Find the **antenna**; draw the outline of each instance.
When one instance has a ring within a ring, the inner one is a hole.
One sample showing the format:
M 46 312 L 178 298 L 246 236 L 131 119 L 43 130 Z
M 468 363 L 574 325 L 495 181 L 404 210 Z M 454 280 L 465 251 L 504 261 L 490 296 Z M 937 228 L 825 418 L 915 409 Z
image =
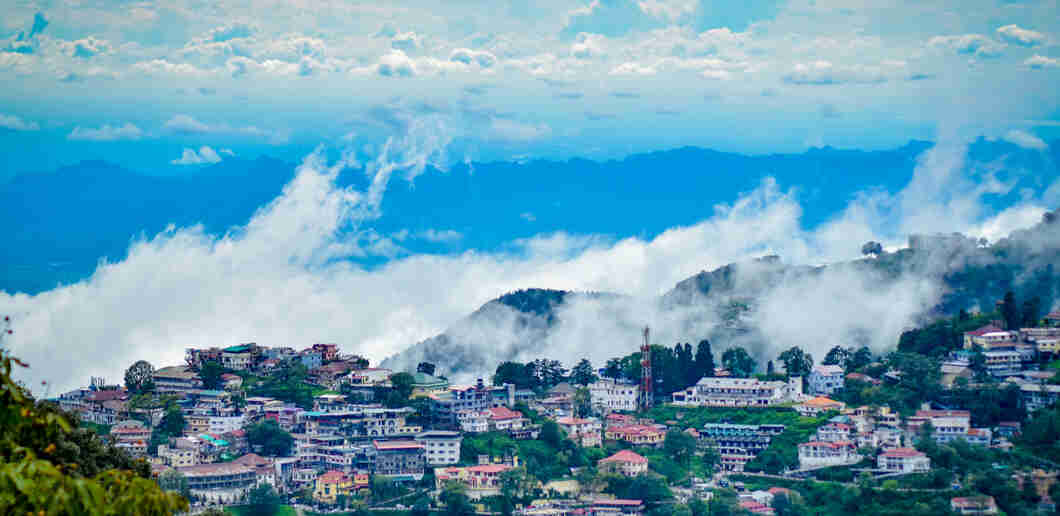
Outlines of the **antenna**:
M 643 336 L 644 342 L 640 349 L 641 353 L 642 377 L 641 379 L 640 408 L 645 410 L 650 409 L 653 405 L 653 386 L 651 354 L 650 337 L 650 328 L 646 325 L 643 331 Z

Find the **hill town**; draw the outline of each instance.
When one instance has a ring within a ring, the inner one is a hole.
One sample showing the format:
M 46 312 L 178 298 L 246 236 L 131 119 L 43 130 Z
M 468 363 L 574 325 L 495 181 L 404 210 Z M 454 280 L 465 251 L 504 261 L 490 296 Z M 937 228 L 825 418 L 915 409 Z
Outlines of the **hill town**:
M 835 347 L 819 360 L 795 346 L 760 364 L 745 348 L 729 347 L 717 356 L 709 340 L 666 346 L 651 342 L 650 331 L 631 336 L 630 353 L 595 365 L 584 359 L 569 365 L 547 358 L 498 364 L 493 375 L 464 385 L 451 382 L 435 364 L 423 362 L 409 372 L 380 368 L 334 344 L 318 343 L 301 349 L 250 344 L 186 350 L 184 364 L 131 363 L 120 384 L 96 377 L 86 386 L 41 402 L 95 434 L 113 454 L 149 465 L 143 471 L 163 489 L 190 499 L 190 512 L 281 513 L 404 511 L 415 515 L 488 513 L 521 516 L 771 514 L 1054 514 L 1058 492 L 1060 400 L 1060 311 L 1042 313 L 1039 300 L 1007 294 L 990 313 L 961 313 L 903 333 L 894 351 L 877 355 L 867 347 Z

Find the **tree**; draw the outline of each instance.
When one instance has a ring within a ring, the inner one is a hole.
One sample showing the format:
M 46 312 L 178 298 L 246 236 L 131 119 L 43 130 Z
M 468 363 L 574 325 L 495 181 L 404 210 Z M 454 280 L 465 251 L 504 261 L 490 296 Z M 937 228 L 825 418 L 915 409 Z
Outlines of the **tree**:
M 1022 308 L 1021 315 L 1022 323 L 1021 327 L 1036 327 L 1040 324 L 1041 306 L 1041 297 L 1035 296 L 1024 301 Z
M 1018 330 L 1022 317 L 1021 309 L 1017 304 L 1015 297 L 1012 291 L 1008 291 L 1004 296 L 1001 306 L 1001 314 L 1006 326 L 1006 330 Z
M 540 388 L 547 389 L 552 387 L 563 381 L 567 375 L 567 371 L 558 360 L 554 360 L 541 358 L 527 364 L 527 372 L 534 381 L 533 388 Z
M 846 371 L 851 371 L 858 370 L 872 363 L 873 357 L 871 350 L 867 346 L 863 346 L 852 353 L 847 363 Z
M 279 506 L 284 502 L 281 497 L 271 485 L 264 483 L 257 485 L 248 492 L 247 497 L 247 502 L 251 506 L 253 514 L 259 515 L 271 515 L 279 512 Z
M 830 349 L 824 358 L 821 363 L 824 365 L 837 365 L 845 369 L 846 369 L 853 353 L 851 350 L 838 345 Z
M 530 389 L 533 385 L 533 381 L 527 369 L 527 365 L 517 362 L 507 361 L 498 365 L 495 373 L 492 378 L 492 383 L 499 386 L 508 383 L 512 383 L 518 389 Z
M 603 372 L 603 376 L 610 379 L 617 380 L 622 378 L 623 369 L 622 364 L 622 359 L 618 358 L 612 358 L 607 361 Z
M 754 371 L 757 364 L 743 347 L 733 347 L 726 350 L 722 356 L 722 361 L 723 365 L 730 373 L 733 377 L 745 378 L 750 376 Z
M 294 442 L 293 437 L 279 426 L 277 422 L 272 420 L 268 420 L 251 426 L 247 428 L 247 435 L 248 443 L 256 450 L 259 446 L 262 454 L 272 456 L 289 456 Z
M 714 357 L 711 348 L 710 342 L 704 338 L 698 343 L 694 357 L 695 368 L 699 377 L 710 377 L 714 375 L 715 369 Z
M 415 382 L 415 378 L 411 374 L 404 372 L 399 372 L 390 376 L 392 388 L 388 397 L 385 403 L 388 407 L 397 407 L 406 405 L 413 391 L 413 386 Z
M 432 363 L 428 362 L 420 362 L 417 367 L 417 372 L 432 376 L 435 374 L 436 369 L 436 365 Z
M 558 424 L 552 420 L 548 420 L 543 423 L 539 436 L 539 439 L 554 448 L 558 448 L 563 440 L 564 436 Z
M 0 514 L 80 514 L 107 515 L 131 514 L 166 515 L 188 509 L 188 501 L 178 494 L 164 491 L 150 477 L 149 467 L 142 461 L 133 461 L 123 452 L 82 459 L 84 454 L 112 449 L 100 443 L 93 432 L 76 428 L 69 416 L 50 403 L 36 402 L 28 391 L 13 379 L 11 373 L 15 365 L 26 367 L 23 363 L 12 357 L 0 347 Z M 74 443 L 84 444 L 88 450 Z M 1 343 L 6 332 L 0 336 Z
M 589 360 L 583 358 L 572 368 L 570 376 L 573 383 L 584 386 L 594 382 L 597 380 L 597 376 L 593 367 Z
M 220 389 L 222 385 L 222 379 L 221 377 L 224 372 L 224 368 L 219 363 L 212 361 L 205 361 L 200 368 L 199 375 L 203 383 L 203 387 L 206 389 Z
M 154 384 L 153 380 L 154 368 L 149 362 L 141 360 L 132 364 L 126 371 L 124 377 L 126 387 L 132 394 L 140 394 L 152 391 L 154 390 Z
M 772 360 L 768 360 L 767 363 L 766 374 L 771 376 L 771 375 L 775 374 L 775 369 L 774 364 Z
M 867 255 L 878 256 L 883 253 L 883 249 L 882 245 L 878 242 L 873 241 L 869 241 L 862 245 L 861 251 L 863 255 Z
M 190 491 L 187 479 L 184 475 L 175 469 L 168 469 L 158 476 L 158 483 L 161 488 L 166 491 L 175 492 L 186 498 L 190 498 Z
M 592 413 L 591 400 L 591 393 L 587 387 L 580 387 L 575 390 L 573 397 L 573 402 L 575 414 L 578 417 L 587 417 Z
M 794 376 L 806 377 L 809 373 L 813 365 L 813 360 L 811 355 L 804 352 L 800 347 L 795 346 L 779 354 L 778 358 L 783 362 L 787 375 Z
M 475 511 L 466 492 L 466 486 L 460 482 L 454 481 L 447 482 L 439 496 L 439 499 L 446 507 L 445 515 L 449 516 L 468 516 L 473 515 Z
M 171 405 L 166 410 L 163 416 L 160 426 L 160 430 L 170 436 L 182 436 L 186 423 L 184 416 L 179 407 L 175 405 Z
M 694 437 L 677 429 L 670 429 L 666 434 L 663 445 L 663 449 L 666 454 L 676 462 L 682 465 L 687 466 L 696 449 L 696 441 Z

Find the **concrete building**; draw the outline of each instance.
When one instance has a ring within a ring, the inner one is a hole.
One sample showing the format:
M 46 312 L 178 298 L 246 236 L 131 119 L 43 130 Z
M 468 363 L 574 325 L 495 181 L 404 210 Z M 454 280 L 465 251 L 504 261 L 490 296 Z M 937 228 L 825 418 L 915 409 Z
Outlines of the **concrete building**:
M 353 476 L 342 471 L 332 470 L 319 475 L 315 480 L 313 495 L 314 500 L 322 503 L 331 504 L 335 504 L 338 496 L 350 496 L 354 491 L 354 481 Z
M 798 444 L 798 455 L 800 468 L 804 469 L 855 464 L 863 458 L 857 453 L 854 443 L 849 441 L 827 442 L 815 441 Z
M 584 447 L 593 447 L 602 445 L 602 425 L 599 419 L 595 418 L 560 417 L 555 422 L 564 430 L 568 438 Z
M 703 426 L 698 432 L 700 445 L 715 450 L 721 458 L 721 468 L 726 471 L 742 472 L 746 463 L 750 461 L 769 446 L 773 437 L 784 432 L 785 425 L 743 425 L 720 423 L 711 423 Z
M 630 424 L 628 425 L 616 425 L 607 427 L 604 432 L 605 439 L 618 441 L 622 441 L 639 446 L 661 446 L 665 438 L 665 431 L 654 426 L 639 424 Z
M 218 503 L 233 503 L 241 500 L 252 487 L 257 484 L 257 475 L 254 469 L 244 465 L 232 463 L 212 463 L 185 467 L 177 467 L 176 470 L 183 474 L 188 482 L 188 486 L 192 494 L 207 502 Z
M 162 393 L 180 393 L 185 392 L 202 387 L 202 382 L 197 373 L 187 366 L 171 366 L 160 368 L 154 372 L 153 377 L 156 391 Z
M 595 412 L 604 413 L 615 411 L 637 411 L 637 403 L 639 396 L 639 386 L 633 383 L 621 382 L 606 378 L 602 378 L 588 386 L 590 395 L 590 405 Z
M 648 460 L 644 457 L 630 450 L 621 450 L 613 455 L 600 460 L 597 465 L 598 470 L 603 471 L 620 474 L 629 477 L 633 477 L 648 471 Z
M 501 478 L 504 472 L 514 468 L 511 464 L 480 464 L 467 467 L 443 467 L 435 469 L 435 480 L 437 489 L 443 489 L 446 483 L 454 480 L 466 485 L 468 497 L 476 500 L 484 497 L 500 495 L 501 489 Z
M 797 412 L 803 416 L 814 417 L 826 412 L 833 411 L 841 411 L 846 407 L 845 403 L 821 396 L 819 396 L 799 404 L 794 407 Z
M 802 393 L 802 381 L 800 377 L 791 377 L 788 382 L 776 381 L 762 381 L 754 379 L 723 377 L 704 377 L 693 386 L 681 391 L 673 393 L 673 404 L 680 406 L 754 407 L 759 406 L 768 406 L 798 400 Z
M 843 388 L 844 384 L 844 372 L 841 366 L 835 365 L 816 365 L 812 369 L 807 378 L 809 390 L 811 394 L 822 395 L 828 396 Z
M 998 378 L 1003 378 L 1019 374 L 1022 369 L 1023 359 L 1023 353 L 1014 349 L 1006 350 L 997 349 L 983 352 L 985 360 L 985 365 L 990 374 Z
M 429 392 L 434 420 L 439 424 L 454 429 L 458 427 L 458 414 L 468 411 L 483 412 L 495 407 L 509 407 L 515 404 L 515 385 L 507 384 L 503 386 L 486 386 L 481 379 L 473 386 L 460 386 L 450 387 L 444 390 Z M 423 373 L 416 373 L 427 377 Z
M 429 430 L 418 434 L 415 438 L 416 441 L 424 445 L 426 452 L 426 458 L 427 464 L 434 466 L 455 464 L 459 462 L 460 457 L 462 437 L 460 432 L 439 430 Z
M 970 350 L 978 346 L 984 351 L 988 351 L 1000 347 L 1010 347 L 1016 344 L 1019 340 L 1019 332 L 1015 331 L 1006 331 L 996 326 L 988 325 L 969 332 L 965 332 L 963 346 L 965 350 Z
M 897 448 L 887 450 L 880 454 L 877 459 L 877 465 L 878 469 L 890 472 L 900 472 L 904 473 L 921 472 L 925 472 L 930 470 L 930 459 L 923 453 L 911 448 Z
M 930 422 L 933 428 L 933 436 L 935 441 L 939 443 L 947 443 L 959 438 L 966 439 L 970 428 L 970 412 L 965 410 L 920 410 L 907 420 L 907 427 L 911 433 L 916 433 L 925 422 Z
M 994 498 L 991 496 L 974 496 L 972 497 L 959 497 L 951 498 L 951 510 L 956 513 L 962 515 L 991 515 L 998 514 L 999 510 Z
M 426 450 L 424 445 L 418 442 L 409 440 L 393 441 L 382 441 L 376 440 L 372 442 L 375 450 L 375 462 L 373 471 L 375 475 L 383 476 L 399 482 L 418 481 L 423 478 L 426 461 Z

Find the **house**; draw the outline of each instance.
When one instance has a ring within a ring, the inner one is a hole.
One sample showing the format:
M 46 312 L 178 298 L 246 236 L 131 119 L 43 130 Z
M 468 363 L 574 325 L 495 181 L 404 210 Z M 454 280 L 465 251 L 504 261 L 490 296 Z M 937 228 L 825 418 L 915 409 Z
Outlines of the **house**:
M 418 442 L 409 440 L 382 441 L 374 440 L 372 442 L 375 452 L 374 474 L 386 477 L 399 482 L 421 480 L 424 474 L 426 450 L 424 445 Z
M 794 406 L 795 410 L 802 416 L 814 417 L 822 413 L 830 411 L 839 411 L 845 408 L 845 403 L 830 399 L 830 398 L 819 396 Z
M 257 345 L 253 343 L 248 343 L 222 349 L 221 358 L 221 365 L 228 369 L 240 371 L 251 369 L 255 362 L 255 358 L 261 354 L 257 349 Z
M 911 448 L 893 448 L 885 451 L 878 456 L 877 461 L 877 468 L 884 471 L 891 472 L 913 473 L 914 472 L 925 472 L 930 470 L 930 460 L 924 453 Z
M 849 441 L 854 431 L 854 427 L 848 424 L 842 423 L 829 423 L 818 428 L 816 434 L 816 440 L 826 442 L 834 442 Z
M 988 447 L 992 441 L 992 433 L 990 429 L 984 428 L 970 428 L 967 433 L 965 439 L 969 444 Z
M 311 349 L 320 353 L 323 361 L 328 362 L 338 359 L 338 345 L 333 343 L 324 344 L 320 343 L 311 345 Z
M 606 429 L 604 433 L 605 439 L 611 440 L 624 441 L 636 445 L 659 446 L 663 443 L 665 436 L 665 432 L 654 426 L 638 424 L 630 424 L 632 425 L 611 426 Z
M 1016 382 L 1021 392 L 1021 398 L 1028 412 L 1031 412 L 1054 405 L 1060 398 L 1060 385 L 1048 384 L 1037 382 L 1021 381 L 1023 382 Z
M 705 425 L 698 431 L 699 435 L 698 441 L 701 446 L 715 450 L 721 458 L 722 469 L 726 471 L 742 472 L 746 463 L 750 461 L 769 446 L 773 437 L 784 432 L 785 425 L 744 425 L 721 423 L 710 423 Z
M 753 407 L 758 406 L 769 406 L 797 400 L 802 394 L 802 381 L 800 377 L 791 377 L 788 382 L 776 381 L 761 381 L 756 379 L 734 378 L 704 377 L 693 386 L 672 395 L 674 405 L 683 406 Z
M 745 500 L 738 503 L 740 508 L 747 511 L 752 514 L 769 515 L 774 515 L 775 511 L 772 507 L 753 500 Z
M 486 386 L 480 378 L 474 386 L 458 386 L 448 387 L 447 383 L 439 390 L 432 390 L 426 394 L 430 400 L 434 420 L 441 425 L 453 428 L 458 426 L 458 414 L 467 411 L 482 412 L 494 407 L 509 406 L 514 405 L 514 385 L 508 384 L 501 386 Z M 422 380 L 428 382 L 429 375 L 417 373 Z M 435 386 L 440 387 L 441 383 Z
M 988 325 L 972 331 L 964 333 L 963 347 L 967 350 L 972 350 L 977 346 L 986 351 L 999 347 L 1009 347 L 1015 344 L 1019 338 L 1019 332 L 1013 331 L 1006 331 L 994 325 Z
M 629 477 L 633 477 L 648 471 L 648 460 L 644 457 L 630 450 L 621 450 L 613 455 L 600 460 L 596 466 L 600 470 L 623 475 Z
M 798 444 L 798 452 L 799 464 L 801 469 L 854 464 L 861 460 L 861 456 L 857 454 L 854 443 L 849 441 L 826 442 L 818 441 L 812 441 Z
M 1003 350 L 998 349 L 983 352 L 986 368 L 992 376 L 1002 378 L 1019 374 L 1022 369 L 1023 359 L 1023 354 L 1020 350 L 1010 349 Z
M 585 512 L 586 516 L 639 516 L 643 514 L 645 509 L 644 504 L 641 500 L 627 499 L 595 499 Z
M 843 388 L 844 382 L 844 372 L 841 366 L 835 365 L 816 365 L 812 369 L 807 379 L 809 388 L 812 394 L 823 395 L 830 395 Z
M 596 418 L 584 418 L 563 417 L 556 419 L 556 423 L 564 430 L 568 438 L 584 447 L 591 447 L 600 446 L 602 442 L 602 426 L 600 420 Z
M 995 430 L 995 434 L 1001 437 L 1008 438 L 1010 439 L 1021 434 L 1021 423 L 1017 421 L 1000 421 Z
M 444 391 L 449 388 L 449 381 L 421 372 L 413 373 L 413 380 L 412 384 L 413 390 L 413 394 L 426 394 L 440 392 Z
M 315 487 L 313 493 L 313 497 L 316 501 L 329 504 L 335 504 L 338 496 L 350 496 L 354 490 L 354 482 L 351 476 L 341 471 L 331 470 L 317 477 L 315 481 Z
M 920 410 L 907 420 L 907 426 L 910 432 L 918 432 L 920 427 L 929 420 L 933 428 L 933 439 L 939 443 L 947 443 L 958 438 L 966 439 L 970 428 L 970 412 L 965 410 Z
M 185 392 L 202 387 L 202 382 L 197 373 L 187 366 L 171 366 L 161 368 L 155 371 L 153 375 L 153 379 L 156 391 L 160 393 L 178 393 Z
M 639 386 L 631 382 L 622 382 L 606 378 L 602 378 L 588 386 L 590 395 L 590 405 L 594 411 L 604 413 L 615 411 L 636 411 L 639 397 Z
M 846 375 L 844 379 L 848 380 L 862 382 L 872 385 L 879 385 L 883 382 L 877 379 L 862 373 L 853 372 Z
M 253 453 L 249 453 L 232 460 L 232 463 L 244 465 L 254 469 L 257 476 L 257 484 L 267 484 L 279 488 L 277 480 L 276 469 L 273 460 L 265 458 Z
M 528 422 L 521 412 L 512 410 L 506 407 L 492 407 L 486 410 L 489 414 L 489 426 L 491 430 L 502 431 L 522 429 Z
M 951 498 L 951 510 L 957 514 L 966 515 L 991 515 L 999 513 L 995 500 L 992 496 L 981 495 L 970 497 L 959 497 Z
M 308 348 L 299 352 L 298 357 L 303 366 L 308 370 L 312 370 L 320 367 L 323 363 L 323 358 L 321 352 L 310 348 Z
M 478 499 L 483 497 L 499 495 L 502 486 L 501 481 L 503 473 L 514 468 L 513 464 L 496 464 L 484 463 L 467 467 L 444 467 L 435 469 L 435 481 L 437 489 L 443 489 L 446 483 L 454 481 L 464 484 L 467 488 L 467 495 L 473 499 Z M 513 462 L 517 465 L 517 458 Z
M 182 473 L 187 480 L 191 494 L 204 501 L 212 503 L 233 503 L 241 500 L 252 487 L 257 484 L 257 472 L 252 468 L 241 464 L 229 463 L 212 463 L 175 468 L 178 472 Z
M 970 367 L 970 363 L 966 360 L 951 360 L 940 363 L 940 374 L 941 372 L 940 384 L 947 389 L 952 388 L 959 378 L 963 378 L 970 382 L 973 378 L 973 372 Z
M 462 437 L 459 432 L 439 430 L 429 430 L 418 434 L 415 438 L 416 441 L 424 445 L 426 452 L 426 463 L 432 466 L 456 464 L 460 459 L 460 454 Z

